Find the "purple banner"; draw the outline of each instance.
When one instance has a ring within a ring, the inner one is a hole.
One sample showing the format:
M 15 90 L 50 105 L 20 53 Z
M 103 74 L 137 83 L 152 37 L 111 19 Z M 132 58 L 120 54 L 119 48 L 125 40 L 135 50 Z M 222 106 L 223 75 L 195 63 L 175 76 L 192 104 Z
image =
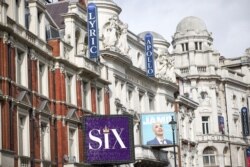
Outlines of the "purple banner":
M 129 163 L 134 162 L 134 151 L 133 128 L 133 120 L 131 116 L 119 115 L 111 115 L 107 116 L 85 116 L 83 119 L 83 124 L 85 135 L 85 140 L 84 144 L 85 152 L 85 157 L 86 163 L 93 164 L 108 164 L 117 163 L 115 164 L 124 163 Z
M 219 132 L 222 132 L 220 133 L 225 134 L 225 128 L 224 121 L 224 117 L 222 116 L 218 116 L 218 120 Z

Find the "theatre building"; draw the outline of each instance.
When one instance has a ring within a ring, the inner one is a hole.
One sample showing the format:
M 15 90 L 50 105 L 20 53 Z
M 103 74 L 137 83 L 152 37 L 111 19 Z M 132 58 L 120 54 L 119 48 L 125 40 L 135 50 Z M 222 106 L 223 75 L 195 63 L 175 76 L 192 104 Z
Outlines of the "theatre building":
M 98 17 L 98 32 L 92 30 L 92 34 L 88 33 L 87 10 L 87 0 L 63 0 L 56 2 L 45 0 L 0 0 L 0 166 L 5 167 L 82 167 L 86 166 L 157 167 L 173 167 L 175 157 L 178 167 L 232 167 L 236 166 L 247 167 L 247 150 L 250 143 L 249 134 L 248 117 L 244 117 L 242 110 L 248 111 L 250 79 L 249 67 L 250 63 L 250 49 L 246 50 L 245 55 L 238 55 L 233 59 L 227 59 L 213 49 L 213 39 L 204 22 L 196 17 L 186 17 L 178 24 L 171 44 L 159 34 L 155 32 L 144 30 L 139 34 L 135 34 L 129 30 L 129 25 L 121 20 L 119 16 L 122 10 L 113 0 L 88 0 L 96 5 Z M 83 117 L 91 115 L 130 115 L 133 119 L 133 126 L 132 131 L 133 137 L 134 161 L 127 163 L 115 163 L 94 165 L 86 162 L 86 154 L 84 144 L 86 135 L 82 123 Z M 178 128 L 174 131 L 176 143 L 175 156 L 173 146 L 163 147 L 155 147 L 147 146 L 144 142 L 142 115 L 147 114 L 155 115 L 173 113 Z M 98 35 L 98 58 L 90 58 L 89 48 L 93 43 L 89 44 L 88 35 Z M 151 33 L 153 43 L 150 53 L 145 53 L 145 37 Z M 173 52 L 168 50 L 172 44 Z

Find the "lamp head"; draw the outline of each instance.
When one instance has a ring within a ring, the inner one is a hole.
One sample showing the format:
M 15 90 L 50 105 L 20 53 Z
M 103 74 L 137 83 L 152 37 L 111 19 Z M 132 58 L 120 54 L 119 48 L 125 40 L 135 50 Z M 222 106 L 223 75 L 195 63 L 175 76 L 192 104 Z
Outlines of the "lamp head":
M 173 115 L 172 118 L 170 122 L 168 123 L 171 125 L 172 129 L 175 129 L 177 123 L 178 122 L 174 121 Z

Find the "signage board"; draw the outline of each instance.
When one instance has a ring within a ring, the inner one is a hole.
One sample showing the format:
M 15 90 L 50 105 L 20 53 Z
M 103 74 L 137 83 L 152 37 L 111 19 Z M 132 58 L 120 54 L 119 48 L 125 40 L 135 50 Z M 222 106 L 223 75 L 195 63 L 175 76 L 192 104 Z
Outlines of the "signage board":
M 250 167 L 250 148 L 249 146 L 246 150 L 246 167 Z
M 243 136 L 249 136 L 249 131 L 248 116 L 248 109 L 246 107 L 242 107 L 241 111 L 242 125 Z
M 97 58 L 99 53 L 99 41 L 98 24 L 98 17 L 97 8 L 95 4 L 93 3 L 89 3 L 87 9 L 88 19 L 87 23 L 88 27 L 88 46 L 89 54 L 90 58 Z
M 175 112 L 162 112 L 160 113 L 145 113 L 141 114 L 141 122 L 142 144 L 152 146 L 169 145 L 177 144 L 175 143 L 173 143 L 173 131 L 171 126 L 169 123 L 172 119 L 172 115 L 174 119 L 175 122 L 176 120 L 176 116 Z M 175 140 L 175 142 L 177 141 L 176 138 L 176 127 L 174 130 Z
M 153 47 L 153 36 L 149 33 L 147 33 L 144 38 L 145 38 L 145 50 L 146 64 L 147 72 L 147 76 L 152 77 L 156 76 L 155 75 L 154 62 Z
M 119 164 L 130 163 L 134 162 L 134 149 L 133 126 L 133 120 L 131 116 L 125 115 L 110 115 L 106 116 L 86 116 L 83 118 L 84 136 L 85 162 L 91 164 L 115 164 L 113 163 Z
M 222 132 L 220 133 L 225 134 L 225 130 L 224 117 L 222 116 L 218 116 L 218 120 L 219 132 Z

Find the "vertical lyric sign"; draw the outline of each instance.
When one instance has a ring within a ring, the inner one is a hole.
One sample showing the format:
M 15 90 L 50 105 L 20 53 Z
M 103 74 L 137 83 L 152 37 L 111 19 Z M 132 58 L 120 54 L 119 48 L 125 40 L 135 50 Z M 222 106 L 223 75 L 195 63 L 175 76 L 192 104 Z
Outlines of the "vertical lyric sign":
M 89 54 L 90 58 L 97 58 L 99 53 L 99 43 L 98 22 L 98 17 L 97 8 L 95 4 L 93 3 L 89 3 L 88 6 L 87 10 L 88 16 L 88 23 L 87 21 L 88 29 L 88 40 Z
M 147 72 L 147 76 L 152 77 L 156 76 L 155 75 L 154 64 L 153 46 L 153 36 L 149 33 L 148 32 L 145 36 L 145 50 L 146 62 Z

